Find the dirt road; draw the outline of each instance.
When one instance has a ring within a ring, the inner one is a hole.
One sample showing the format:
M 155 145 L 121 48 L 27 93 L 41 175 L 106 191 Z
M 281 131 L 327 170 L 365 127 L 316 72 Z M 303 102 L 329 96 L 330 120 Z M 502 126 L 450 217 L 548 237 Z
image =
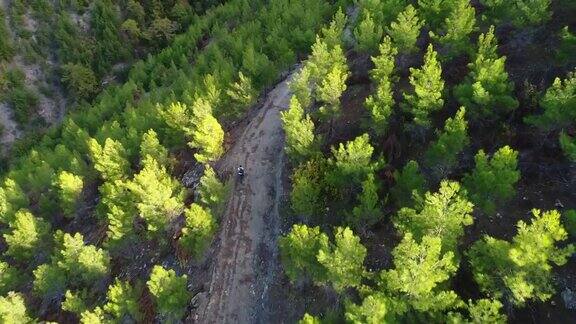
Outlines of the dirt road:
M 286 80 L 278 84 L 268 95 L 263 105 L 252 119 L 232 148 L 223 159 L 222 167 L 232 171 L 237 165 L 244 165 L 246 175 L 242 182 L 235 185 L 222 220 L 211 278 L 206 291 L 206 296 L 199 306 L 196 319 L 198 323 L 266 323 L 270 310 L 266 309 L 269 288 L 279 270 L 277 259 L 277 240 L 279 233 L 279 222 L 278 207 L 281 195 L 281 182 L 284 159 L 284 137 L 279 113 L 288 107 L 290 96 L 288 85 L 289 76 Z

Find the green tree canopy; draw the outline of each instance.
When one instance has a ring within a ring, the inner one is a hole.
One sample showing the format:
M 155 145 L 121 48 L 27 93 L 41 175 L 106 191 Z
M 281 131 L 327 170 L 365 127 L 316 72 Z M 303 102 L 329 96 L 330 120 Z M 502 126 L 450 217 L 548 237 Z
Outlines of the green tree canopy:
M 128 153 L 121 142 L 107 137 L 103 146 L 101 146 L 96 139 L 91 138 L 88 142 L 88 147 L 90 151 L 90 156 L 95 168 L 104 180 L 115 180 L 124 178 L 129 174 L 130 166 L 128 159 Z
M 84 285 L 92 285 L 96 281 L 101 279 L 108 275 L 110 271 L 110 257 L 108 252 L 93 245 L 86 245 L 84 242 L 84 237 L 79 233 L 72 235 L 58 231 L 55 235 L 58 247 L 60 248 L 53 257 L 53 262 L 65 275 L 73 284 Z
M 19 269 L 11 266 L 7 263 L 3 261 L 0 261 L 0 295 L 5 295 L 11 291 L 15 291 L 24 278 L 22 276 Z
M 486 19 L 496 22 L 510 22 L 517 27 L 521 27 L 529 25 L 537 25 L 543 23 L 551 18 L 551 13 L 549 9 L 552 0 L 512 0 L 508 1 L 496 0 L 482 0 L 480 1 L 487 9 L 485 15 Z
M 375 224 L 384 216 L 380 208 L 381 204 L 378 194 L 378 182 L 373 173 L 369 173 L 365 181 L 362 182 L 362 192 L 357 196 L 358 204 L 352 209 L 352 215 L 348 217 L 349 223 L 356 228 L 361 228 Z
M 440 183 L 439 191 L 436 193 L 427 192 L 421 205 L 415 209 L 411 208 L 402 208 L 394 220 L 394 224 L 403 234 L 410 233 L 418 240 L 427 235 L 440 237 L 442 245 L 442 251 L 456 251 L 459 238 L 464 234 L 464 227 L 473 224 L 473 219 L 472 214 L 473 206 L 467 199 L 465 194 L 458 183 L 445 180 Z
M 28 197 L 17 182 L 11 178 L 6 178 L 2 187 L 0 187 L 0 221 L 4 224 L 8 225 L 14 221 L 16 212 L 23 208 L 27 208 L 29 204 Z
M 190 253 L 195 257 L 199 258 L 205 250 L 208 245 L 209 245 L 217 227 L 216 221 L 210 212 L 210 211 L 197 204 L 193 203 L 185 212 L 185 217 L 186 223 L 182 231 L 182 235 L 179 240 L 180 244 Z
M 440 237 L 423 236 L 420 243 L 414 240 L 411 233 L 406 233 L 400 244 L 393 251 L 394 269 L 382 271 L 380 275 L 380 284 L 387 291 L 401 300 L 405 306 L 397 305 L 394 311 L 400 314 L 410 309 L 420 312 L 437 312 L 452 308 L 458 304 L 458 297 L 454 291 L 442 289 L 444 285 L 455 273 L 458 267 L 452 251 L 441 253 L 442 247 L 442 241 Z
M 424 57 L 424 64 L 420 69 L 410 68 L 410 83 L 414 89 L 412 93 L 404 93 L 404 98 L 406 102 L 403 108 L 413 115 L 414 124 L 429 128 L 430 122 L 429 116 L 432 112 L 440 110 L 444 105 L 443 94 L 445 82 L 442 79 L 442 69 L 440 64 L 437 59 L 437 54 L 434 50 L 432 45 L 430 44 Z
M 370 11 L 365 9 L 362 14 L 362 19 L 359 25 L 355 29 L 354 33 L 358 42 L 358 49 L 364 52 L 369 53 L 373 53 L 378 50 L 378 46 L 383 35 L 383 30 L 381 26 L 374 21 L 371 15 Z
M 395 201 L 397 207 L 412 207 L 416 203 L 415 198 L 420 198 L 426 190 L 427 185 L 425 177 L 421 174 L 418 163 L 415 161 L 411 160 L 400 170 L 396 170 L 394 173 L 395 184 L 390 191 L 392 197 Z
M 292 189 L 290 197 L 291 206 L 293 210 L 297 215 L 311 218 L 323 212 L 324 203 L 323 196 L 323 183 L 325 175 L 326 163 L 323 159 L 313 159 L 304 163 L 297 167 L 292 176 Z
M 437 140 L 431 144 L 425 153 L 425 157 L 426 165 L 432 169 L 438 175 L 443 177 L 449 173 L 458 163 L 458 156 L 465 147 L 469 145 L 470 140 L 467 133 L 468 124 L 465 118 L 465 108 L 461 107 L 457 112 L 455 116 L 447 119 L 444 125 L 443 131 L 439 131 Z
M 564 153 L 565 156 L 571 161 L 576 161 L 576 138 L 569 136 L 566 132 L 562 131 L 559 136 L 559 143 L 561 148 Z
M 437 34 L 430 32 L 432 38 L 439 42 L 444 48 L 444 54 L 448 59 L 462 54 L 470 52 L 471 48 L 470 39 L 470 34 L 476 30 L 476 13 L 474 7 L 472 7 L 469 0 L 451 0 L 448 2 L 453 2 L 453 8 L 449 9 L 450 14 L 444 21 L 439 33 Z
M 345 318 L 348 323 L 359 324 L 373 324 L 395 322 L 393 311 L 391 310 L 392 306 L 388 298 L 383 294 L 379 293 L 375 293 L 364 298 L 361 304 L 357 305 L 353 303 L 347 303 L 346 306 Z
M 95 74 L 90 68 L 80 64 L 68 63 L 62 67 L 63 71 L 62 80 L 66 85 L 71 94 L 78 99 L 88 99 L 96 93 L 98 86 L 97 80 Z
M 213 168 L 209 165 L 205 165 L 204 169 L 204 173 L 200 179 L 200 182 L 198 187 L 198 191 L 202 205 L 210 209 L 212 213 L 215 217 L 219 217 L 223 211 L 230 187 L 220 181 Z
M 418 10 L 421 15 L 426 22 L 432 30 L 438 29 L 448 16 L 452 10 L 456 7 L 456 0 L 418 0 Z
M 8 246 L 6 254 L 21 262 L 26 263 L 28 262 L 33 263 L 33 258 L 42 252 L 42 248 L 49 244 L 50 224 L 44 220 L 36 217 L 27 210 L 22 209 L 15 214 L 15 219 L 10 226 L 11 231 L 3 236 Z
M 191 296 L 187 289 L 187 275 L 177 276 L 174 270 L 170 269 L 168 270 L 161 266 L 155 265 L 153 268 L 147 285 L 152 295 L 156 305 L 156 309 L 164 321 L 180 321 L 186 310 L 186 306 L 190 300 Z
M 72 217 L 80 200 L 84 184 L 82 177 L 66 171 L 63 171 L 59 173 L 55 184 L 58 189 L 60 204 L 65 216 Z
M 198 149 L 200 151 L 194 155 L 199 162 L 204 163 L 218 159 L 223 153 L 224 131 L 216 119 L 212 114 L 212 109 L 209 102 L 204 99 L 197 99 L 192 106 L 192 116 L 191 125 L 193 125 L 191 132 L 190 130 L 191 141 L 188 143 L 190 147 Z
M 143 315 L 140 309 L 138 300 L 140 296 L 138 290 L 130 285 L 129 283 L 117 279 L 109 286 L 107 294 L 107 303 L 104 305 L 103 310 L 116 320 L 121 321 L 129 318 L 135 321 L 142 320 Z
M 301 162 L 311 157 L 316 151 L 315 147 L 314 124 L 309 115 L 305 113 L 301 105 L 296 96 L 291 97 L 289 109 L 280 113 L 283 126 L 286 136 L 286 143 L 285 150 L 290 159 L 296 163 Z
M 333 158 L 328 159 L 329 170 L 327 175 L 327 179 L 328 184 L 338 189 L 342 188 L 347 185 L 359 184 L 365 179 L 367 175 L 373 172 L 378 165 L 372 159 L 374 149 L 370 142 L 369 134 L 364 134 L 344 144 L 340 143 L 337 149 L 332 147 Z
M 156 160 L 150 158 L 139 173 L 134 176 L 134 179 L 126 184 L 127 188 L 131 191 L 134 198 L 141 217 L 146 221 L 148 230 L 152 233 L 156 233 L 164 231 L 172 219 L 179 215 L 183 208 L 183 193 L 181 185 L 169 175 L 164 167 L 160 166 Z
M 33 323 L 33 320 L 28 314 L 24 300 L 22 294 L 14 292 L 9 292 L 7 296 L 0 297 L 0 321 L 3 323 Z
M 544 96 L 540 101 L 540 106 L 544 109 L 542 115 L 530 116 L 525 119 L 528 123 L 532 124 L 545 131 L 558 130 L 569 126 L 576 121 L 576 111 L 572 108 L 576 106 L 576 71 L 568 74 L 567 78 L 563 80 L 556 78 L 551 86 L 546 92 Z
M 395 101 L 393 95 L 393 74 L 397 49 L 392 44 L 389 36 L 385 36 L 379 47 L 380 54 L 376 57 L 372 57 L 375 67 L 370 73 L 373 81 L 376 85 L 376 93 L 370 96 L 366 99 L 365 106 L 369 110 L 371 118 L 370 127 L 377 135 L 383 135 L 387 130 L 389 119 L 392 114 Z
M 403 12 L 399 13 L 395 21 L 390 24 L 390 27 L 386 29 L 387 34 L 391 37 L 394 45 L 400 53 L 415 52 L 417 49 L 415 45 L 421 29 L 425 22 L 419 19 L 417 10 L 410 3 Z
M 326 279 L 326 271 L 323 265 L 318 261 L 317 256 L 319 251 L 328 249 L 329 244 L 329 240 L 327 235 L 321 232 L 319 227 L 309 227 L 305 225 L 294 224 L 291 231 L 279 239 L 280 253 L 284 270 L 289 279 L 294 282 L 309 278 L 316 283 L 323 283 Z
M 140 156 L 142 160 L 142 164 L 148 163 L 144 160 L 151 158 L 157 161 L 161 165 L 167 168 L 170 168 L 170 160 L 168 151 L 160 142 L 157 134 L 153 129 L 149 129 L 147 132 L 142 135 L 142 139 L 140 145 Z
M 365 275 L 364 262 L 367 252 L 366 248 L 361 244 L 360 239 L 348 228 L 336 227 L 334 234 L 336 244 L 322 247 L 318 252 L 317 257 L 318 262 L 325 267 L 327 279 L 332 285 L 336 291 L 342 291 L 346 288 L 351 287 L 359 287 L 362 279 Z
M 465 175 L 463 179 L 463 184 L 469 193 L 470 200 L 488 214 L 493 214 L 498 206 L 512 198 L 515 193 L 515 185 L 520 178 L 520 173 L 517 169 L 518 159 L 518 152 L 506 146 L 496 151 L 490 160 L 482 149 L 475 155 L 475 168 L 472 172 Z
M 552 268 L 553 264 L 560 266 L 566 263 L 568 258 L 575 252 L 575 247 L 571 244 L 561 248 L 556 245 L 567 239 L 567 233 L 560 222 L 560 213 L 555 210 L 544 212 L 533 210 L 533 218 L 530 224 L 520 221 L 517 226 L 518 230 L 511 243 L 488 236 L 474 243 L 468 253 L 473 272 L 474 278 L 482 290 L 498 298 L 502 298 L 520 306 L 533 299 L 544 301 L 548 300 L 555 292 L 552 282 Z
M 498 57 L 496 52 L 497 46 L 497 41 L 494 35 L 494 27 L 492 26 L 487 33 L 480 35 L 478 42 L 478 52 L 473 62 L 469 64 L 470 72 L 462 84 L 458 85 L 454 88 L 454 92 L 455 96 L 460 103 L 468 108 L 471 116 L 475 119 L 488 120 L 492 120 L 496 119 L 503 114 L 511 111 L 517 108 L 519 104 L 517 100 L 513 97 L 514 84 L 508 80 L 508 74 L 505 68 L 506 57 Z

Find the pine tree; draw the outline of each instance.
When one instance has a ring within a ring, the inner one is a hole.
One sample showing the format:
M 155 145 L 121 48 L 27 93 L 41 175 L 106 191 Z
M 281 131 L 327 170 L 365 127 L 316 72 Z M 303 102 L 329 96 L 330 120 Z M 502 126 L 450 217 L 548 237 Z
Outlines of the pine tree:
M 246 76 L 240 71 L 238 75 L 238 80 L 230 85 L 229 89 L 226 90 L 226 94 L 229 100 L 232 104 L 232 108 L 233 116 L 237 117 L 238 116 L 245 112 L 247 108 L 253 104 L 257 98 L 257 93 L 253 86 L 250 78 Z
M 68 282 L 68 279 L 65 273 L 57 266 L 53 264 L 42 264 L 33 271 L 34 280 L 33 281 L 33 291 L 37 296 L 41 297 L 45 300 L 52 300 L 61 297 L 65 289 Z
M 66 217 L 73 217 L 77 206 L 81 196 L 84 185 L 83 178 L 74 174 L 65 171 L 59 173 L 55 184 L 58 189 L 59 197 L 60 201 L 60 205 Z
M 14 292 L 9 292 L 7 296 L 0 297 L 0 321 L 3 323 L 32 323 L 34 322 L 27 312 L 26 306 L 22 294 Z
M 319 318 L 311 315 L 307 313 L 305 313 L 303 317 L 303 318 L 298 321 L 298 324 L 321 324 L 322 322 L 323 321 Z
M 425 22 L 419 19 L 417 11 L 412 5 L 408 5 L 403 12 L 400 13 L 395 21 L 391 23 L 390 27 L 386 29 L 387 34 L 392 38 L 394 46 L 397 48 L 400 53 L 406 53 L 415 52 L 417 49 L 415 45 L 421 29 Z
M 100 307 L 97 307 L 93 310 L 87 310 L 81 313 L 80 316 L 80 323 L 83 324 L 101 324 L 105 323 L 106 320 L 104 312 Z
M 10 226 L 11 231 L 3 236 L 8 246 L 6 254 L 12 257 L 19 262 L 26 263 L 32 263 L 32 259 L 42 251 L 42 247 L 49 242 L 48 240 L 50 232 L 50 224 L 44 220 L 36 217 L 31 213 L 24 209 L 22 209 L 15 214 L 15 220 Z
M 174 146 L 184 146 L 186 143 L 186 137 L 191 136 L 192 130 L 190 123 L 190 113 L 187 105 L 180 102 L 173 102 L 165 106 L 157 105 L 158 114 L 167 126 L 166 132 L 168 135 L 166 144 L 170 144 Z
M 432 30 L 438 29 L 448 16 L 453 8 L 455 8 L 457 0 L 418 0 L 418 10 L 426 22 Z
M 332 150 L 333 157 L 328 160 L 329 168 L 326 177 L 327 183 L 334 188 L 338 189 L 359 184 L 365 179 L 368 174 L 373 172 L 378 164 L 372 161 L 372 156 L 374 149 L 370 143 L 370 137 L 366 134 L 364 134 L 345 144 L 340 143 L 337 149 L 333 147 Z
M 349 323 L 368 323 L 372 324 L 381 323 L 391 323 L 396 322 L 393 313 L 392 306 L 388 298 L 383 294 L 379 293 L 375 293 L 364 298 L 361 305 L 357 305 L 349 302 L 346 305 L 345 319 Z
M 419 126 L 428 127 L 430 126 L 429 114 L 442 108 L 444 104 L 444 100 L 442 99 L 444 88 L 444 82 L 441 77 L 442 69 L 440 64 L 437 59 L 437 54 L 434 50 L 432 45 L 430 44 L 424 57 L 424 64 L 421 69 L 410 68 L 410 82 L 414 89 L 412 94 L 404 93 L 404 98 L 406 102 L 404 109 L 410 112 L 414 117 L 414 123 Z
M 517 164 L 518 152 L 507 146 L 500 148 L 490 160 L 481 149 L 475 157 L 475 169 L 463 178 L 463 183 L 469 194 L 470 199 L 474 204 L 482 209 L 486 213 L 492 215 L 495 211 L 497 206 L 507 201 L 514 196 L 515 192 L 514 186 L 520 178 L 520 173 L 517 169 Z
M 426 192 L 423 203 L 415 209 L 411 208 L 402 208 L 394 219 L 394 224 L 402 234 L 412 233 L 415 239 L 419 240 L 426 235 L 440 237 L 442 244 L 442 251 L 456 251 L 458 240 L 464 235 L 464 227 L 473 224 L 473 219 L 472 214 L 473 206 L 466 198 L 465 194 L 458 183 L 445 180 L 440 183 L 439 191 L 436 193 Z
M 142 320 L 143 315 L 140 309 L 138 300 L 140 296 L 139 291 L 126 282 L 117 279 L 109 286 L 107 294 L 107 302 L 102 309 L 116 320 L 121 321 L 129 319 L 137 322 Z
M 317 255 L 317 260 L 326 270 L 327 281 L 330 282 L 335 290 L 340 292 L 349 287 L 358 287 L 361 283 L 361 281 L 365 274 L 365 270 L 363 265 L 367 252 L 366 248 L 360 243 L 360 238 L 357 236 L 348 228 L 337 227 L 334 232 L 335 240 L 335 245 L 321 248 Z
M 133 194 L 140 216 L 146 221 L 148 229 L 152 234 L 164 231 L 172 219 L 179 215 L 183 208 L 182 186 L 168 174 L 165 168 L 160 166 L 157 161 L 150 159 L 141 171 L 135 175 L 133 180 L 127 183 L 126 186 Z
M 573 54 L 576 50 L 576 36 L 573 32 L 572 33 L 567 25 L 559 32 L 560 44 L 556 51 L 555 57 L 558 62 L 562 64 L 566 64 L 575 61 Z
M 190 133 L 192 140 L 187 144 L 191 147 L 200 150 L 194 156 L 199 162 L 204 163 L 218 159 L 223 153 L 224 132 L 221 126 L 212 114 L 212 109 L 209 103 L 204 99 L 199 99 L 194 102 L 192 109 L 192 125 L 195 125 Z
M 11 266 L 7 262 L 0 261 L 0 295 L 6 295 L 8 292 L 17 290 L 18 287 L 23 280 L 23 276 L 20 274 L 20 270 L 16 268 Z
M 537 25 L 543 23 L 551 18 L 551 13 L 549 9 L 552 0 L 513 0 L 509 1 L 495 0 L 481 0 L 480 2 L 487 8 L 484 19 L 488 19 L 495 22 L 506 22 L 510 21 L 517 27 L 522 27 L 530 25 Z
M 449 59 L 458 55 L 470 52 L 471 47 L 470 42 L 470 34 L 476 30 L 476 22 L 475 9 L 471 5 L 469 0 L 451 0 L 454 6 L 450 11 L 449 16 L 445 19 L 439 35 L 435 34 L 431 32 L 431 37 L 440 43 L 444 47 L 445 55 Z
M 110 248 L 118 247 L 122 243 L 130 243 L 136 236 L 134 225 L 138 212 L 132 192 L 130 192 L 126 182 L 119 180 L 112 182 L 107 182 L 100 186 L 99 190 L 101 199 L 97 210 L 99 214 L 106 218 L 108 222 L 107 243 Z
M 401 171 L 396 170 L 394 173 L 395 184 L 391 189 L 391 195 L 395 202 L 397 207 L 413 207 L 415 203 L 415 196 L 419 198 L 423 196 L 427 186 L 426 184 L 426 180 L 419 170 L 419 166 L 416 161 L 410 160 Z
M 443 290 L 444 285 L 456 272 L 458 265 L 451 251 L 441 253 L 442 242 L 441 238 L 432 236 L 423 236 L 420 243 L 414 240 L 411 233 L 406 233 L 399 245 L 395 247 L 392 253 L 394 262 L 394 268 L 380 272 L 380 284 L 395 297 L 399 298 L 405 305 L 397 305 L 394 311 L 398 313 L 406 312 L 406 307 L 422 312 L 437 312 L 449 309 L 457 304 L 459 298 L 453 290 Z
M 8 61 L 13 57 L 14 51 L 13 45 L 11 39 L 10 33 L 6 25 L 5 14 L 2 8 L 0 11 L 0 62 Z
M 374 174 L 370 173 L 365 181 L 362 182 L 362 192 L 358 196 L 358 205 L 353 208 L 352 213 L 352 217 L 349 217 L 349 223 L 356 228 L 360 228 L 376 224 L 383 216 L 380 206 L 380 201 L 378 195 L 378 184 Z
M 326 42 L 325 42 L 317 35 L 316 41 L 311 48 L 312 52 L 309 56 L 303 68 L 309 70 L 309 80 L 313 86 L 320 82 L 328 73 L 333 65 L 338 65 L 342 56 L 345 59 L 341 46 L 337 45 L 331 50 Z
M 305 225 L 294 224 L 289 233 L 283 236 L 279 239 L 280 254 L 285 273 L 292 282 L 294 282 L 309 278 L 316 284 L 323 283 L 326 279 L 326 271 L 323 266 L 317 259 L 318 251 L 327 249 L 329 245 L 329 241 L 328 236 L 320 231 L 319 227 L 309 227 Z
M 499 57 L 497 52 L 498 48 L 498 41 L 495 36 L 495 30 L 494 26 L 490 26 L 489 30 L 487 32 L 480 35 L 477 42 L 477 53 L 473 56 L 473 60 L 477 60 L 480 56 L 485 60 L 495 60 Z
M 296 99 L 301 105 L 305 109 L 309 107 L 312 103 L 312 98 L 311 69 L 305 66 L 297 73 L 295 75 L 289 84 L 290 89 L 294 95 Z
M 217 227 L 217 224 L 214 218 L 209 211 L 197 204 L 193 203 L 185 212 L 185 217 L 186 223 L 182 231 L 182 235 L 179 240 L 179 243 L 191 254 L 196 258 L 199 258 L 204 252 L 207 246 L 209 245 Z
M 198 191 L 202 205 L 210 209 L 213 215 L 218 216 L 222 214 L 228 194 L 230 188 L 219 180 L 213 168 L 209 165 L 205 165 L 203 176 L 200 178 L 200 182 L 198 187 Z
M 64 296 L 64 300 L 61 305 L 61 309 L 65 311 L 73 313 L 79 315 L 83 312 L 87 310 L 88 308 L 85 301 L 88 297 L 87 296 L 87 290 L 82 290 L 78 292 L 74 292 L 67 290 Z
M 177 276 L 174 270 L 168 270 L 156 264 L 153 268 L 147 285 L 154 300 L 156 305 L 156 309 L 163 321 L 176 322 L 182 318 L 186 310 L 186 306 L 189 301 L 191 296 L 187 289 L 187 275 Z
M 392 77 L 395 69 L 395 59 L 398 53 L 397 48 L 393 45 L 390 37 L 386 35 L 383 39 L 379 46 L 379 55 L 371 58 L 374 64 L 374 68 L 370 71 L 370 75 L 373 82 L 378 83 L 384 80 L 388 80 L 393 81 Z
M 576 72 L 569 73 L 567 78 L 563 80 L 556 78 L 554 82 L 540 101 L 540 105 L 544 110 L 543 115 L 531 116 L 527 117 L 525 121 L 543 130 L 547 131 L 558 130 L 569 126 L 576 121 L 576 111 L 572 108 L 576 106 Z
M 110 257 L 108 252 L 93 245 L 84 245 L 84 236 L 79 233 L 72 235 L 67 233 L 57 232 L 55 235 L 57 243 L 60 249 L 53 258 L 53 262 L 65 275 L 71 282 L 80 285 L 90 285 L 108 275 L 110 271 Z
M 533 218 L 531 224 L 527 224 L 522 221 L 518 222 L 518 233 L 511 242 L 504 241 L 487 236 L 473 244 L 468 254 L 472 268 L 475 281 L 479 284 L 481 290 L 498 298 L 502 297 L 516 305 L 522 306 L 528 301 L 535 299 L 542 301 L 548 300 L 554 293 L 554 288 L 552 282 L 552 264 L 560 266 L 566 263 L 569 257 L 575 252 L 575 247 L 571 244 L 559 249 L 556 245 L 567 238 L 567 234 L 560 222 L 560 213 L 554 210 L 542 213 L 538 210 L 532 210 Z
M 328 27 L 321 28 L 321 37 L 323 41 L 327 44 L 329 48 L 333 48 L 337 46 L 343 46 L 342 38 L 347 19 L 346 15 L 342 11 L 339 7 L 338 10 L 335 14 Z
M 502 324 L 507 323 L 507 315 L 501 314 L 501 310 L 503 306 L 498 300 L 485 299 L 481 299 L 474 303 L 469 300 L 468 308 L 470 315 L 470 319 L 475 323 L 487 323 Z
M 316 150 L 314 146 L 315 145 L 314 128 L 314 124 L 309 115 L 305 114 L 304 110 L 300 104 L 296 96 L 292 96 L 289 109 L 280 113 L 283 126 L 286 136 L 286 144 L 285 149 L 288 156 L 293 162 L 298 163 L 306 160 L 312 156 Z
M 94 168 L 98 171 L 104 180 L 113 180 L 125 178 L 129 172 L 130 166 L 127 158 L 128 154 L 121 142 L 110 138 L 106 139 L 103 147 L 93 138 L 89 140 L 88 145 L 90 152 L 91 159 L 94 164 Z
M 470 114 L 474 119 L 489 120 L 497 119 L 501 115 L 517 108 L 520 103 L 511 95 L 514 88 L 514 84 L 508 80 L 508 74 L 505 69 L 505 65 L 506 57 L 497 58 L 496 49 L 496 41 L 494 35 L 494 29 L 492 25 L 487 34 L 481 35 L 478 42 L 479 49 L 474 61 L 469 64 L 470 72 L 463 83 L 455 87 L 454 93 L 459 102 L 468 108 Z
M 364 10 L 362 14 L 363 18 L 359 25 L 356 28 L 354 32 L 356 38 L 358 42 L 358 48 L 359 50 L 370 54 L 376 52 L 381 39 L 382 39 L 383 31 L 382 27 L 375 22 L 372 17 L 370 11 Z
M 407 4 L 407 0 L 359 0 L 360 9 L 370 12 L 373 17 L 376 24 L 381 26 L 388 25 L 404 10 Z
M 67 87 L 70 94 L 78 100 L 91 98 L 97 91 L 98 87 L 98 83 L 95 75 L 92 69 L 81 64 L 68 63 L 62 66 L 62 81 Z
M 157 161 L 161 165 L 168 168 L 170 167 L 170 162 L 168 150 L 160 143 L 157 134 L 152 128 L 142 135 L 142 139 L 140 145 L 140 156 L 142 160 L 142 165 L 146 164 L 145 160 L 151 158 Z
M 441 179 L 450 172 L 458 162 L 458 156 L 463 149 L 468 145 L 470 141 L 467 132 L 467 122 L 465 118 L 465 108 L 461 107 L 453 118 L 448 118 L 445 123 L 443 131 L 438 133 L 438 139 L 430 145 L 425 154 L 425 160 L 427 165 L 434 170 L 435 174 L 440 176 Z
M 573 137 L 571 137 L 564 132 L 561 132 L 559 136 L 559 143 L 561 148 L 564 153 L 564 154 L 569 160 L 573 162 L 576 161 L 576 139 Z
M 15 220 L 15 216 L 16 212 L 22 208 L 25 208 L 29 206 L 29 201 L 27 196 L 18 183 L 11 178 L 6 178 L 2 187 L 0 187 L 0 222 L 7 225 L 11 223 Z
M 323 160 L 313 159 L 300 165 L 294 172 L 292 176 L 292 189 L 290 197 L 291 206 L 296 215 L 303 216 L 310 219 L 322 212 L 324 204 L 322 197 L 322 182 L 324 177 L 325 163 Z
M 383 41 L 379 46 L 380 55 L 376 57 L 372 57 L 375 67 L 371 72 L 371 76 L 376 85 L 376 93 L 367 98 L 365 105 L 370 112 L 371 118 L 370 128 L 378 135 L 382 135 L 386 132 L 389 118 L 393 111 L 394 101 L 392 85 L 395 57 L 398 51 L 393 46 L 389 37 L 385 36 Z
M 348 68 L 346 64 L 342 65 L 334 64 L 327 74 L 318 85 L 316 92 L 317 99 L 326 104 L 319 109 L 322 114 L 331 118 L 339 113 L 340 109 L 340 97 L 347 87 L 345 82 L 349 76 Z

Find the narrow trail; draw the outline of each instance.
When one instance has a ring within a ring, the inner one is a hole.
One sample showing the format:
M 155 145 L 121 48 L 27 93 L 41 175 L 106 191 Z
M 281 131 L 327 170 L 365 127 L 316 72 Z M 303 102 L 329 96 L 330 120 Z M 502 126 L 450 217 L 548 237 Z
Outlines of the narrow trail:
M 280 111 L 288 108 L 290 97 L 288 83 L 294 72 L 269 93 L 266 100 L 222 161 L 221 166 L 227 170 L 232 170 L 238 165 L 244 165 L 246 174 L 241 183 L 236 183 L 221 222 L 210 280 L 206 285 L 206 299 L 199 305 L 195 320 L 199 323 L 265 323 L 270 312 L 267 307 L 268 290 L 279 270 L 277 254 L 277 239 L 280 231 L 278 209 L 282 191 L 282 174 L 284 159 L 284 136 L 280 119 Z

